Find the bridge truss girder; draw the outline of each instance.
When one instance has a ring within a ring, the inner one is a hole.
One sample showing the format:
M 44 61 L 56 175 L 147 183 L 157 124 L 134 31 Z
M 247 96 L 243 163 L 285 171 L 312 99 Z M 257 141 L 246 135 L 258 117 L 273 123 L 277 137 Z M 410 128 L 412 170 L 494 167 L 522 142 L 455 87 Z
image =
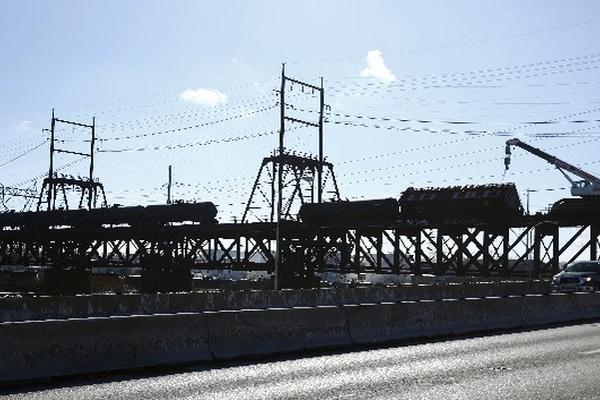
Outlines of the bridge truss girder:
M 532 224 L 523 226 L 433 227 L 407 228 L 402 227 L 341 229 L 337 228 L 325 228 L 312 233 L 307 239 L 307 249 L 305 263 L 317 272 L 361 273 L 366 272 L 385 274 L 413 274 L 497 276 L 528 275 L 537 277 L 554 275 L 559 269 L 559 259 L 570 263 L 579 257 L 588 255 L 590 259 L 597 259 L 599 245 L 599 225 L 585 225 L 573 227 L 550 224 Z
M 533 221 L 503 226 L 492 225 L 466 226 L 421 226 L 402 224 L 390 226 L 334 227 L 310 227 L 297 222 L 286 221 L 282 225 L 282 272 L 308 276 L 319 272 L 401 274 L 467 275 L 508 277 L 513 275 L 550 276 L 558 271 L 560 261 L 572 261 L 578 258 L 597 259 L 600 244 L 600 224 L 572 225 Z M 40 231 L 0 230 L 0 264 L 37 265 L 65 268 L 114 267 L 173 270 L 178 269 L 232 270 L 273 272 L 276 244 L 274 223 L 255 223 L 251 224 L 182 225 L 153 228 L 107 227 L 92 229 L 63 228 Z

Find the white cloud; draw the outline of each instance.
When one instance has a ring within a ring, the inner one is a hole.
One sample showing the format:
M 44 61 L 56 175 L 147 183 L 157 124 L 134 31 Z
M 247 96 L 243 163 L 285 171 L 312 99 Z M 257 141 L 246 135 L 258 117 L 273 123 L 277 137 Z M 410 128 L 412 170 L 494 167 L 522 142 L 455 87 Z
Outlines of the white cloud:
M 360 75 L 364 77 L 373 77 L 383 82 L 388 83 L 392 82 L 396 80 L 396 76 L 386 66 L 383 59 L 381 51 L 377 49 L 368 52 L 366 57 L 367 67 L 366 67 L 360 71 Z
M 228 96 L 220 91 L 202 88 L 198 88 L 196 89 L 188 89 L 181 93 L 179 97 L 184 101 L 203 105 L 212 107 L 221 104 L 225 104 L 228 100 Z

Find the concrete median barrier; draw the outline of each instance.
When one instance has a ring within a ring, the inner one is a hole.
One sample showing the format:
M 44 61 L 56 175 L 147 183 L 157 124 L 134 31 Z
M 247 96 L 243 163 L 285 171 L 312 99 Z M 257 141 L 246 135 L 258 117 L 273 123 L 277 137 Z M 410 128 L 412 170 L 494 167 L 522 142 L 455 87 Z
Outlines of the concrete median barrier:
M 511 329 L 518 328 L 522 326 L 520 297 L 508 297 L 504 298 L 496 297 L 490 297 L 486 298 L 468 298 L 464 300 L 448 300 L 442 301 L 446 309 L 448 321 L 448 328 L 449 332 L 455 335 L 474 332 L 487 331 L 499 329 Z
M 594 293 L 580 293 L 574 294 L 578 306 L 579 312 L 579 316 L 584 319 L 590 319 L 597 318 L 598 315 L 600 315 L 600 295 L 599 291 Z
M 579 307 L 578 301 L 576 296 L 571 294 L 554 294 L 550 295 L 528 295 L 520 297 L 521 305 L 521 316 L 524 326 L 532 326 L 549 324 L 570 322 L 584 319 Z
M 332 306 L 328 307 L 259 310 L 207 312 L 209 324 L 209 339 L 212 352 L 216 359 L 229 359 L 244 356 L 300 351 L 306 349 L 337 347 L 351 344 L 342 308 Z
M 12 297 L 0 298 L 0 322 L 12 321 L 96 317 L 164 313 L 191 312 L 288 307 L 303 307 L 351 304 L 445 299 L 458 299 L 473 297 L 518 295 L 528 293 L 543 293 L 550 286 L 545 282 L 517 282 L 511 283 L 408 285 L 401 285 L 397 287 L 339 288 L 269 291 L 250 290 L 246 291 L 156 294 L 64 296 Z
M 371 344 L 399 340 L 431 337 L 447 334 L 447 321 L 445 311 L 440 302 L 429 301 L 421 302 L 405 302 L 385 304 L 371 304 L 349 305 L 345 306 L 351 340 L 353 344 Z
M 208 344 L 208 334 L 206 316 L 202 314 L 184 315 L 177 315 L 121 317 L 21 322 L 0 324 L 0 381 L 13 381 L 103 371 L 135 368 L 192 361 L 210 360 L 212 356 Z
M 7 382 L 66 375 L 235 358 L 279 353 L 300 352 L 307 349 L 337 348 L 360 344 L 372 344 L 502 330 L 600 318 L 600 294 L 591 294 L 523 296 L 433 301 L 408 301 L 374 304 L 219 311 L 141 316 L 14 322 L 0 323 L 0 382 Z M 167 304 L 159 297 L 146 297 L 146 304 Z

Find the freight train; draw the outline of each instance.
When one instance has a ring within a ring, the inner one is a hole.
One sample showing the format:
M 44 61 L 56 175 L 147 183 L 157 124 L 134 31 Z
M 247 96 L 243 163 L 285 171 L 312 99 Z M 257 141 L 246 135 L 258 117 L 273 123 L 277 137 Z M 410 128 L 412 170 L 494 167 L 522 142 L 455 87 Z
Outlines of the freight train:
M 117 206 L 87 210 L 88 209 L 59 210 L 28 212 L 10 212 L 0 213 L 0 228 L 47 228 L 52 226 L 89 227 L 108 225 L 151 226 L 164 225 L 168 223 L 176 223 L 187 222 L 207 224 L 216 223 L 217 207 L 211 202 L 201 202 L 197 203 L 178 203 L 163 205 L 157 205 L 122 207 Z
M 459 222 L 471 223 L 476 222 L 490 223 L 506 221 L 523 216 L 523 209 L 514 183 L 433 188 L 409 188 L 404 191 L 398 200 L 391 198 L 355 201 L 342 201 L 327 203 L 309 203 L 302 205 L 298 214 L 299 220 L 305 224 L 325 226 L 391 225 L 399 221 L 428 221 L 432 223 Z M 186 203 L 181 202 L 173 204 L 123 207 L 117 206 L 89 210 L 83 209 L 28 212 L 8 212 L 0 213 L 0 229 L 46 229 L 50 227 L 93 227 L 123 225 L 134 227 L 160 226 L 172 223 L 183 223 L 216 224 L 217 208 L 212 202 Z M 569 198 L 556 201 L 547 215 L 551 218 L 589 218 L 600 221 L 600 198 Z
M 511 184 L 501 184 L 477 185 L 438 188 L 425 188 L 421 189 L 409 188 L 403 192 L 399 200 L 391 199 L 382 199 L 358 201 L 343 201 L 330 203 L 312 204 L 305 204 L 301 207 L 299 215 L 301 221 L 308 224 L 323 225 L 392 224 L 399 220 L 424 220 L 438 222 L 461 221 L 472 221 L 493 222 L 523 216 L 523 209 L 515 185 Z

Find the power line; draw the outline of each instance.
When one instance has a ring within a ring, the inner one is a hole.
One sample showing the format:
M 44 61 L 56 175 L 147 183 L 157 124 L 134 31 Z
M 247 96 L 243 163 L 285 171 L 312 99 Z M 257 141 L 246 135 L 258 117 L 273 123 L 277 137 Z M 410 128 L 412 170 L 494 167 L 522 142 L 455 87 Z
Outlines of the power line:
M 463 88 L 467 89 L 478 88 L 499 88 L 507 86 L 490 85 L 495 82 L 500 82 L 518 79 L 525 79 L 541 77 L 559 74 L 586 71 L 600 68 L 600 64 L 591 66 L 576 68 L 562 68 L 554 67 L 558 71 L 543 71 L 535 73 L 538 69 L 526 70 L 521 71 L 521 73 L 533 72 L 527 75 L 517 76 L 504 76 L 492 79 L 485 79 L 477 81 L 466 81 L 454 85 L 433 83 L 424 83 L 420 85 L 414 84 L 405 85 L 397 84 L 389 84 L 370 87 L 351 87 L 349 90 L 332 88 L 328 90 L 331 96 L 346 95 L 365 95 L 387 93 L 393 93 L 397 91 L 401 91 L 431 89 L 450 89 Z M 526 87 L 540 87 L 545 86 L 540 84 L 531 84 Z M 567 65 L 560 67 L 569 67 Z
M 138 152 L 152 150 L 174 150 L 200 146 L 206 146 L 216 144 L 238 142 L 260 137 L 271 136 L 279 133 L 278 129 L 277 130 L 265 131 L 256 133 L 237 136 L 221 138 L 222 139 L 210 139 L 212 140 L 172 145 L 156 146 L 150 147 L 151 146 L 134 148 L 110 149 L 98 150 L 98 153 L 110 153 L 133 152 Z M 288 129 L 293 130 L 294 128 Z
M 594 19 L 586 21 L 530 31 L 509 34 L 473 40 L 420 48 L 414 49 L 391 51 L 385 52 L 388 54 L 410 54 L 455 48 L 476 45 L 504 40 L 524 37 L 573 28 L 593 24 L 600 22 L 600 19 Z M 341 57 L 316 60 L 291 61 L 290 64 L 321 63 L 343 61 L 349 61 L 361 59 L 364 59 L 364 55 L 359 56 Z
M 111 141 L 125 140 L 149 137 L 172 133 L 176 133 L 188 130 L 217 124 L 237 119 L 243 118 L 273 109 L 278 105 L 273 105 L 268 107 L 239 114 L 216 120 L 201 123 L 188 126 L 159 131 L 148 133 L 116 137 L 97 139 L 102 142 Z M 101 150 L 98 152 L 118 152 L 113 150 Z
M 2 168 L 11 163 L 20 159 L 30 153 L 47 144 L 46 142 L 43 142 L 35 146 L 5 162 L 1 164 L 0 163 L 0 168 Z
M 169 121 L 203 117 L 216 114 L 220 114 L 233 109 L 244 109 L 248 107 L 264 106 L 266 104 L 273 105 L 273 99 L 262 101 L 251 101 L 232 103 L 225 107 L 218 107 L 213 110 L 208 110 L 204 112 L 188 112 L 169 114 L 156 117 L 143 118 L 134 120 L 112 123 L 102 127 L 104 128 L 108 128 L 109 131 L 114 131 L 121 130 L 127 126 L 139 128 L 139 127 L 153 125 L 155 126 Z M 232 108 L 231 104 L 240 104 Z
M 427 170 L 422 170 L 404 173 L 375 177 L 366 178 L 347 182 L 347 184 L 352 185 L 371 182 L 379 180 L 386 180 L 392 178 L 399 178 L 416 175 L 421 175 L 426 173 L 437 172 L 453 168 L 469 167 L 488 163 L 493 161 L 496 162 L 502 161 L 505 157 L 500 157 L 494 158 L 450 165 L 445 165 Z M 586 144 L 597 141 L 599 139 L 595 138 L 591 140 L 572 143 L 552 147 L 550 150 L 557 150 L 569 147 Z M 536 169 L 532 169 L 515 173 L 520 175 L 530 173 L 554 170 L 554 168 L 548 167 L 549 168 Z M 464 177 L 462 178 L 456 178 L 452 181 L 469 180 L 473 180 L 478 177 Z M 591 161 L 580 164 L 584 165 L 595 164 L 600 163 L 600 161 Z M 447 156 L 431 161 L 437 161 L 452 158 L 452 156 Z M 498 175 L 495 174 L 487 176 L 482 176 L 479 178 L 492 177 L 497 177 Z M 346 176 L 349 174 L 343 174 L 339 176 Z M 431 183 L 431 181 L 425 181 L 425 183 Z M 421 163 L 419 162 L 415 162 L 414 165 Z M 446 182 L 451 180 L 440 180 Z
M 54 168 L 54 172 L 62 171 L 75 165 L 82 162 L 83 161 L 88 159 L 87 155 L 82 157 L 56 168 Z M 19 187 L 34 182 L 47 176 L 48 172 L 44 172 L 36 176 L 12 185 L 10 186 Z
M 345 84 L 337 86 L 333 85 L 329 87 L 335 91 L 346 88 L 376 87 L 400 87 L 420 85 L 427 85 L 448 84 L 447 78 L 457 78 L 450 82 L 459 82 L 465 79 L 477 79 L 495 77 L 499 78 L 514 74 L 547 70 L 548 69 L 560 69 L 566 67 L 580 66 L 584 65 L 597 63 L 600 57 L 600 53 L 593 53 L 587 55 L 565 58 L 547 60 L 539 62 L 499 67 L 495 68 L 472 71 L 461 71 L 450 73 L 433 75 L 421 77 L 408 77 L 391 83 L 367 81 L 352 82 L 344 81 L 335 81 Z M 479 84 L 485 83 L 488 81 L 473 81 Z
M 396 121 L 394 122 L 425 124 L 438 124 L 461 125 L 488 124 L 509 124 L 538 125 L 567 124 L 579 124 L 596 122 L 600 122 L 600 119 L 591 119 L 565 120 L 558 119 L 536 120 L 518 122 L 510 121 L 504 121 L 496 122 L 486 121 L 450 120 L 412 119 L 392 117 L 383 117 L 354 114 L 338 113 L 329 112 L 328 115 L 347 118 L 351 118 L 389 122 Z M 295 111 L 315 113 L 315 111 L 295 107 L 286 105 L 290 109 Z M 600 111 L 600 107 L 592 110 L 573 114 L 571 116 L 576 116 L 595 111 Z M 520 128 L 519 127 L 511 129 L 511 130 Z
M 172 99 L 159 102 L 149 103 L 133 106 L 105 110 L 93 113 L 94 115 L 113 114 L 131 110 L 138 108 L 148 108 L 153 106 L 181 102 L 178 95 L 181 91 L 180 89 L 172 90 L 155 93 L 151 95 L 142 96 L 138 96 L 102 102 L 72 106 L 62 106 L 56 108 L 64 109 L 87 108 L 120 103 L 130 103 L 150 98 L 168 95 L 169 96 L 174 95 Z M 206 82 L 187 85 L 183 85 L 180 87 L 209 87 L 218 82 L 226 81 L 235 79 L 255 73 L 264 70 L 275 69 L 271 66 L 259 68 L 251 72 L 240 74 L 231 74 L 229 78 L 223 78 Z M 242 84 L 222 87 L 219 90 L 229 90 L 242 88 L 274 80 L 274 77 Z M 76 114 L 75 117 L 89 117 L 91 114 Z

